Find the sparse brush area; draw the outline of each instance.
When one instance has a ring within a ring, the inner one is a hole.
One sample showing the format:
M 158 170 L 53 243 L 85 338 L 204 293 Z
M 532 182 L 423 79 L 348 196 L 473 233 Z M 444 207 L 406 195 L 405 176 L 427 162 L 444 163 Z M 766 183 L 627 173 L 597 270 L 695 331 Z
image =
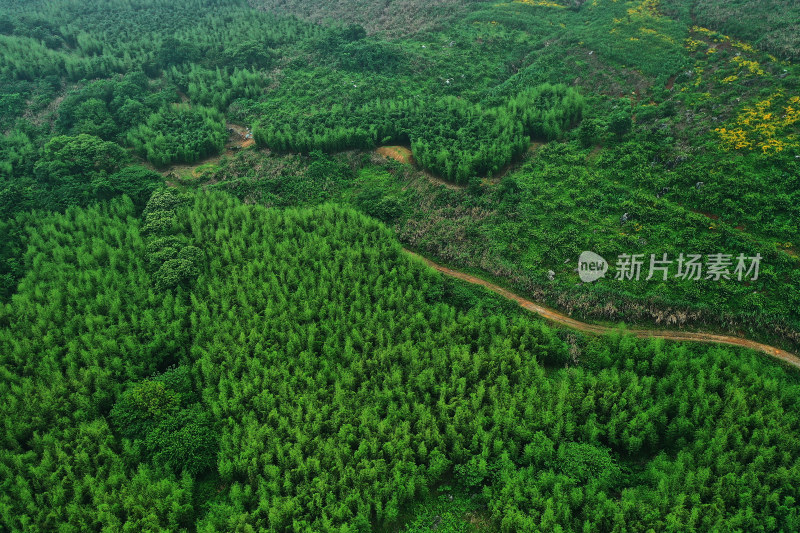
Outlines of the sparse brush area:
M 324 24 L 333 22 L 361 25 L 370 34 L 378 34 L 384 37 L 393 38 L 408 36 L 423 32 L 446 28 L 447 24 L 468 12 L 471 5 L 477 3 L 477 0 L 439 0 L 435 2 L 424 2 L 420 0 L 388 0 L 381 2 L 374 2 L 362 0 L 344 0 L 313 2 L 308 2 L 301 0 L 250 0 L 249 4 L 256 8 L 275 13 L 290 14 L 311 22 Z
M 724 2 L 719 2 L 712 0 L 663 0 L 660 5 L 665 12 L 684 22 L 708 27 L 752 43 L 762 49 L 784 59 L 797 60 L 800 55 L 800 32 L 798 32 L 798 20 L 800 16 L 800 5 L 790 0 L 735 0 Z
M 744 349 L 632 339 L 624 325 L 730 334 L 800 351 L 800 69 L 795 65 L 800 14 L 793 2 L 736 0 L 523 0 L 506 2 L 387 0 L 176 0 L 6 0 L 0 7 L 0 401 L 5 428 L 0 443 L 0 530 L 19 531 L 668 531 L 797 531 L 800 470 L 797 372 Z M 494 282 L 578 319 L 621 327 L 619 335 L 593 337 L 553 327 L 500 298 L 443 276 L 402 252 L 402 246 Z M 729 276 L 690 278 L 647 276 L 650 257 L 730 254 Z M 578 255 L 588 249 L 607 258 L 612 270 L 594 283 L 583 283 L 576 270 Z M 623 253 L 644 257 L 641 279 L 614 279 Z M 738 255 L 761 258 L 759 278 L 738 280 L 732 269 Z

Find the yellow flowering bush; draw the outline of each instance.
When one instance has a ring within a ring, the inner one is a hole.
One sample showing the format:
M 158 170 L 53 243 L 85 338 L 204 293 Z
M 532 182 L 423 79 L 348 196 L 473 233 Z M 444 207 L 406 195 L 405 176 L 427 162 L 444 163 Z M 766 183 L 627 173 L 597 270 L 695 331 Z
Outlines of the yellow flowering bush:
M 734 56 L 731 61 L 735 63 L 739 66 L 741 72 L 746 68 L 751 74 L 760 75 L 764 75 L 765 73 L 758 62 L 748 60 L 741 56 Z
M 660 16 L 657 9 L 658 0 L 644 0 L 634 7 L 627 10 L 628 15 L 635 19 L 647 18 Z
M 704 41 L 688 38 L 685 41 L 685 45 L 687 49 L 691 52 L 697 51 L 699 47 L 707 45 Z
M 753 106 L 745 107 L 739 114 L 730 126 L 715 129 L 719 136 L 725 149 L 730 150 L 758 150 L 765 154 L 773 154 L 781 152 L 788 148 L 800 149 L 800 138 L 793 127 L 800 122 L 800 96 L 785 98 L 781 90 L 766 99 L 758 102 Z
M 704 27 L 692 26 L 691 31 L 694 33 L 703 35 L 710 40 L 717 43 L 728 43 L 732 46 L 750 53 L 756 53 L 756 49 L 752 45 L 732 38 L 728 36 Z M 774 56 L 768 56 L 771 58 Z

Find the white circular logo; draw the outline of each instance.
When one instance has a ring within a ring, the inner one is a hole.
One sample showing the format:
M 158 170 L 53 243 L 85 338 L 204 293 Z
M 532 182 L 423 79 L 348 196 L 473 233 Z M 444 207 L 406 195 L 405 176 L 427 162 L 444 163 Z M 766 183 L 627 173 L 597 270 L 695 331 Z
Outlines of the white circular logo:
M 585 251 L 580 254 L 578 264 L 578 271 L 580 279 L 587 284 L 605 276 L 605 274 L 608 270 L 608 263 L 604 258 L 594 252 Z

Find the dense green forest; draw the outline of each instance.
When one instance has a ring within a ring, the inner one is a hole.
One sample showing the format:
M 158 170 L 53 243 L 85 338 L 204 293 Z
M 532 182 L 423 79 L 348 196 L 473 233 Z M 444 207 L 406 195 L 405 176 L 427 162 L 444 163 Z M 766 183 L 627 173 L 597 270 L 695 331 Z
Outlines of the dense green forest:
M 130 199 L 49 215 L 25 228 L 30 234 L 25 260 L 32 267 L 0 315 L 3 380 L 2 525 L 9 530 L 181 530 L 365 531 L 395 525 L 415 501 L 463 490 L 454 505 L 469 506 L 501 531 L 649 529 L 672 532 L 693 529 L 794 530 L 798 525 L 798 376 L 755 354 L 719 348 L 637 341 L 625 336 L 589 339 L 560 333 L 502 303 L 442 277 L 401 253 L 394 235 L 384 225 L 355 211 L 328 204 L 316 208 L 279 210 L 245 205 L 221 193 L 186 195 L 163 189 L 152 196 L 140 218 Z
M 0 531 L 503 531 L 797 531 L 800 472 L 797 372 L 756 353 L 711 345 L 639 340 L 625 334 L 626 326 L 726 333 L 800 352 L 800 84 L 797 4 L 778 0 L 518 0 L 510 2 L 389 0 L 0 0 L 0 395 L 5 429 L 0 444 Z M 619 327 L 619 334 L 600 337 L 559 329 L 482 290 L 442 276 L 401 251 L 404 247 L 490 280 L 580 320 Z M 729 254 L 729 276 L 663 277 L 647 278 L 648 259 Z M 577 257 L 588 249 L 606 258 L 612 270 L 593 284 L 579 279 Z M 738 256 L 762 258 L 758 279 L 737 279 L 732 269 Z M 644 257 L 641 279 L 616 279 L 622 254 Z
M 554 86 L 544 84 L 516 95 L 500 107 L 483 109 L 478 105 L 471 105 L 451 96 L 435 102 L 382 102 L 359 109 L 343 108 L 314 113 L 307 110 L 290 122 L 287 117 L 258 124 L 253 134 L 258 143 L 278 151 L 308 152 L 317 149 L 335 152 L 355 148 L 368 149 L 383 144 L 410 144 L 415 158 L 420 164 L 457 183 L 465 183 L 473 176 L 491 176 L 527 150 L 531 139 L 553 140 L 559 138 L 568 127 L 579 122 L 584 100 L 577 92 L 562 85 Z

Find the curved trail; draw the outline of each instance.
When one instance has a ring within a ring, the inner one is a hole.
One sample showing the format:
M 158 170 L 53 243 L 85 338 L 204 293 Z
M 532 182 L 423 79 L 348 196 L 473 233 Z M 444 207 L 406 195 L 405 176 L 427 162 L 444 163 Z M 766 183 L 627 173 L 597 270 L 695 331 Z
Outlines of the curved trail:
M 409 250 L 403 249 L 406 253 L 421 260 L 429 266 L 449 276 L 471 283 L 479 285 L 493 292 L 516 302 L 522 307 L 543 317 L 555 323 L 580 331 L 593 334 L 604 334 L 619 331 L 615 328 L 582 322 L 520 296 L 495 284 L 472 275 L 448 268 L 432 261 Z M 800 358 L 784 350 L 742 338 L 730 336 L 697 332 L 688 332 L 665 330 L 631 329 L 625 331 L 639 338 L 660 338 L 668 340 L 723 344 L 739 346 L 763 352 L 800 369 Z

